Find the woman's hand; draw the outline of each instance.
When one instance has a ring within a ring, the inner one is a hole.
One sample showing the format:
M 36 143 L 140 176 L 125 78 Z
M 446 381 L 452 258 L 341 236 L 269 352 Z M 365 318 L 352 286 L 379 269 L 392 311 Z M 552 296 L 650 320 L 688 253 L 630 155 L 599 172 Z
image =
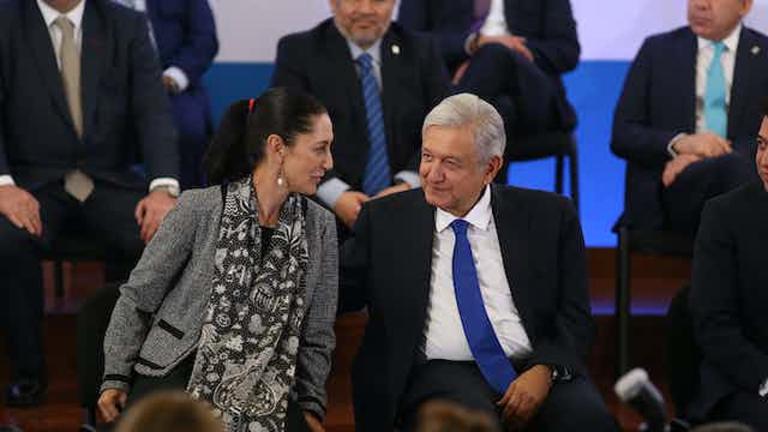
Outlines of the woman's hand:
M 315 432 L 326 432 L 322 424 L 318 418 L 313 414 L 307 411 L 304 411 L 304 415 L 305 421 L 310 431 Z
M 110 423 L 116 420 L 125 406 L 127 398 L 127 394 L 125 391 L 118 389 L 106 389 L 101 394 L 97 403 L 103 420 Z

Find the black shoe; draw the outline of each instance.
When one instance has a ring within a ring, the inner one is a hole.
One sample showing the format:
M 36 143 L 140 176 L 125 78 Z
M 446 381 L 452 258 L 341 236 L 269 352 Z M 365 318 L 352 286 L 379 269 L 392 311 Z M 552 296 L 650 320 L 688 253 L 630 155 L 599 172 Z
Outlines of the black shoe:
M 0 425 L 0 432 L 23 432 L 22 429 L 18 428 L 17 426 L 11 425 Z
M 42 401 L 45 395 L 47 386 L 43 380 L 26 378 L 22 378 L 16 380 L 9 384 L 6 390 L 6 406 L 11 407 L 31 407 L 39 405 Z

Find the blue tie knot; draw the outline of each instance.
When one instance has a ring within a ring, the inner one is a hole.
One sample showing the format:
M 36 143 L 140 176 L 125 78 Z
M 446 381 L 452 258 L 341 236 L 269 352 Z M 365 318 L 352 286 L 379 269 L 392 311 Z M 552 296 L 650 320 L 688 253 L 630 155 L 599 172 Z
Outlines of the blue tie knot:
M 361 67 L 362 68 L 367 71 L 371 69 L 373 60 L 372 56 L 368 53 L 364 53 L 359 56 L 358 55 L 357 61 Z
M 450 224 L 457 238 L 458 237 L 466 237 L 468 226 L 468 221 L 461 219 L 456 219 Z
M 719 58 L 725 50 L 726 49 L 726 45 L 721 41 L 716 41 L 718 42 L 713 42 L 712 45 L 714 49 L 714 56 L 715 58 Z

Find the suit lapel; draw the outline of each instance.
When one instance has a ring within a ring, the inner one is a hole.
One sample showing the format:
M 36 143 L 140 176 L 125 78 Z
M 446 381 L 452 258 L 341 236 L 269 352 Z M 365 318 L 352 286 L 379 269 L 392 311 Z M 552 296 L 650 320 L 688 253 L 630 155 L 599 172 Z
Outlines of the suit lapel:
M 530 299 L 530 290 L 534 287 L 530 287 L 530 253 L 529 242 L 530 219 L 528 209 L 514 200 L 511 191 L 495 185 L 492 187 L 491 204 L 506 276 L 515 305 L 525 327 L 530 321 L 531 304 Z
M 107 32 L 99 15 L 92 2 L 87 2 L 83 18 L 83 36 L 81 54 L 81 85 L 84 128 L 84 134 L 88 133 L 92 127 L 97 98 L 99 84 L 107 48 Z
M 431 284 L 432 257 L 435 226 L 435 208 L 427 204 L 422 193 L 414 193 L 415 202 L 414 206 L 407 206 L 413 210 L 402 214 L 404 219 L 397 219 L 395 232 L 402 233 L 401 241 L 395 243 L 410 246 L 400 249 L 398 269 L 404 269 L 405 278 L 400 289 L 398 304 L 410 311 L 400 316 L 409 317 L 409 322 L 403 323 L 404 328 L 415 329 L 422 329 L 426 324 L 427 309 Z M 423 330 L 418 334 L 423 335 Z
M 388 148 L 392 145 L 393 141 L 391 138 L 394 134 L 393 128 L 396 123 L 396 116 L 398 101 L 403 100 L 402 93 L 407 86 L 400 84 L 401 81 L 408 81 L 408 76 L 406 66 L 403 57 L 408 54 L 403 52 L 404 47 L 399 37 L 390 29 L 383 38 L 380 46 L 382 63 L 381 71 L 382 79 L 382 101 Z M 389 153 L 394 154 L 393 149 L 389 148 Z
M 517 0 L 504 0 L 504 14 L 506 22 L 510 32 L 514 34 L 519 29 L 513 28 L 513 27 L 516 22 L 515 17 L 513 12 L 516 8 L 517 4 Z M 474 13 L 473 8 L 475 2 L 469 1 L 469 10 L 470 14 Z
M 46 88 L 55 106 L 62 117 L 75 131 L 64 92 L 61 75 L 57 64 L 56 55 L 51 39 L 49 31 L 37 6 L 36 2 L 32 0 L 22 2 L 27 5 L 24 16 L 26 33 L 31 52 L 34 58 Z
M 685 120 L 685 125 L 690 132 L 694 132 L 696 127 L 696 62 L 698 51 L 698 44 L 696 36 L 689 29 L 685 37 L 681 39 L 680 44 L 675 48 L 676 52 L 672 58 L 679 63 L 680 68 L 671 68 L 672 75 L 677 82 L 676 88 L 680 89 L 683 103 L 681 105 L 682 112 L 680 114 Z M 679 73 L 675 71 L 684 71 L 684 73 Z
M 327 48 L 326 58 L 330 61 L 329 69 L 333 72 L 334 78 L 340 92 L 346 95 L 346 99 L 350 106 L 350 114 L 352 119 L 353 127 L 358 130 L 362 128 L 362 136 L 367 138 L 367 124 L 365 120 L 365 106 L 363 101 L 361 85 L 347 41 L 339 32 L 332 20 L 328 20 L 327 43 L 321 45 Z M 366 140 L 361 146 L 355 145 L 354 147 L 365 151 L 363 154 L 367 154 L 368 145 Z
M 154 22 L 156 18 L 158 13 L 156 4 L 154 0 L 147 0 L 146 3 L 146 13 L 149 18 L 149 22 Z
M 730 102 L 728 112 L 728 137 L 734 137 L 735 131 L 739 131 L 741 127 L 737 122 L 741 118 L 746 102 L 749 98 L 748 91 L 753 88 L 751 81 L 751 71 L 755 66 L 754 62 L 760 52 L 757 42 L 751 33 L 746 27 L 742 27 L 740 38 L 735 60 Z M 758 49 L 755 53 L 753 50 L 756 46 Z

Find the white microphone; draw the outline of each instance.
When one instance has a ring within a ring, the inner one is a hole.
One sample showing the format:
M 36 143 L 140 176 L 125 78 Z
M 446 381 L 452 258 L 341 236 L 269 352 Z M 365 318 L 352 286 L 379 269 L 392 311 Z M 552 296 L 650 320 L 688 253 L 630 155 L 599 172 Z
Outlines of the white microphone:
M 635 410 L 645 419 L 646 425 L 645 430 L 649 432 L 664 432 L 666 429 L 666 413 L 664 400 L 662 394 L 649 379 L 646 371 L 641 368 L 636 368 L 621 376 L 614 386 L 614 391 L 621 401 L 629 405 Z

